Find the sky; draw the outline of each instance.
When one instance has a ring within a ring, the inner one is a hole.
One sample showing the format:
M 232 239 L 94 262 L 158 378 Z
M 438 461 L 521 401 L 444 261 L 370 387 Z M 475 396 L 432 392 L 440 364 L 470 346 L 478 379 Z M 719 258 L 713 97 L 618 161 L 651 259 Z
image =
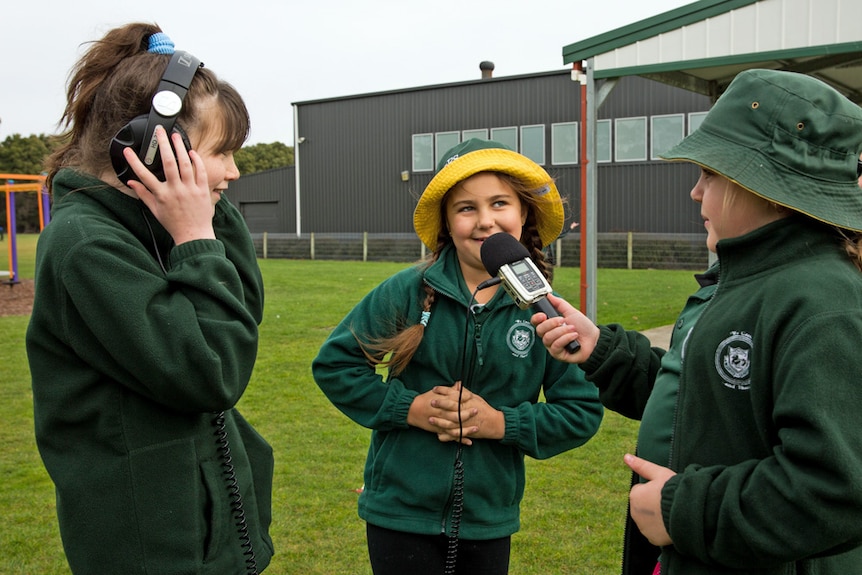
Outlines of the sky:
M 239 90 L 249 109 L 252 125 L 248 144 L 280 142 L 293 146 L 293 109 L 291 103 L 479 79 L 482 60 L 495 63 L 494 78 L 572 68 L 563 63 L 562 47 L 691 3 L 685 0 L 457 0 L 160 0 L 9 0 L 0 13 L 0 143 L 13 134 L 55 134 L 64 108 L 68 72 L 85 50 L 87 41 L 98 39 L 111 29 L 133 21 L 156 22 L 180 49 L 190 52 Z

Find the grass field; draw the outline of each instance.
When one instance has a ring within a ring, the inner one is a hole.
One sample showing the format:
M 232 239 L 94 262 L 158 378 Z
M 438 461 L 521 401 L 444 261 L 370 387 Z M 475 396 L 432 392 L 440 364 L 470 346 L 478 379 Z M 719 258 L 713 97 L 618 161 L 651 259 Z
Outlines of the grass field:
M 364 525 L 356 513 L 356 489 L 360 487 L 369 432 L 342 416 L 324 397 L 311 378 L 310 363 L 329 331 L 368 290 L 406 264 L 384 263 L 261 260 L 268 297 L 261 332 L 260 352 L 252 382 L 238 407 L 273 446 L 276 458 L 272 533 L 277 552 L 266 574 L 337 574 L 370 575 L 365 548 Z M 620 546 L 629 475 L 621 456 L 634 448 L 637 424 L 608 411 L 599 433 L 585 446 L 545 461 L 527 460 L 527 492 L 522 507 L 522 530 L 513 537 L 511 573 L 520 575 L 575 574 L 616 574 L 620 563 Z M 52 484 L 41 464 L 33 437 L 32 397 L 24 345 L 27 316 L 0 317 L 0 419 L 6 423 L 0 429 L 0 472 L 5 479 L 0 484 L 0 572 L 4 574 L 51 575 L 68 573 L 56 523 Z M 618 322 L 637 330 L 671 323 L 694 286 L 691 271 L 598 270 L 598 319 L 602 322 Z M 578 269 L 559 269 L 556 273 L 555 289 L 576 302 L 579 282 Z M 23 238 L 19 245 L 21 278 L 32 277 L 33 237 Z M 0 254 L 0 269 L 4 269 L 4 254 Z

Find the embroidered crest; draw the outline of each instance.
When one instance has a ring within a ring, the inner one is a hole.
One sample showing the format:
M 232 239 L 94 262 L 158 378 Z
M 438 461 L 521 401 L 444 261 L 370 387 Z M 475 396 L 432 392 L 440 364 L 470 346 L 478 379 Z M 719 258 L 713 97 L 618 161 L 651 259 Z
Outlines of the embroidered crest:
M 535 342 L 535 328 L 528 322 L 517 320 L 509 329 L 507 335 L 507 343 L 512 353 L 515 357 L 526 357 Z
M 715 356 L 715 366 L 718 373 L 724 381 L 726 386 L 733 389 L 746 390 L 750 389 L 750 375 L 752 344 L 752 338 L 750 334 L 743 332 L 731 332 L 730 336 L 726 338 L 718 345 Z

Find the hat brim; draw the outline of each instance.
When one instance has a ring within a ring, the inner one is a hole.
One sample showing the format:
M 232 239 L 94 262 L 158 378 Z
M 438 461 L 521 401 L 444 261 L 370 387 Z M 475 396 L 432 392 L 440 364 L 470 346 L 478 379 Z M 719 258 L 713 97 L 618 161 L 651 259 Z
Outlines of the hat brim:
M 749 191 L 770 201 L 802 213 L 817 220 L 851 231 L 862 231 L 862 192 L 856 180 L 845 182 L 815 178 L 784 166 L 764 150 L 741 145 L 706 129 L 702 126 L 677 145 L 659 156 L 667 161 L 688 161 L 720 174 Z
M 488 148 L 474 151 L 460 156 L 443 167 L 430 181 L 419 200 L 414 212 L 414 230 L 425 246 L 432 250 L 436 249 L 439 232 L 442 228 L 441 215 L 441 202 L 446 193 L 459 182 L 480 172 L 500 172 L 508 174 L 520 180 L 531 190 L 536 190 L 536 221 L 539 235 L 543 246 L 547 246 L 561 234 L 565 216 L 560 194 L 552 178 L 543 168 L 525 156 L 509 150 L 498 148 Z

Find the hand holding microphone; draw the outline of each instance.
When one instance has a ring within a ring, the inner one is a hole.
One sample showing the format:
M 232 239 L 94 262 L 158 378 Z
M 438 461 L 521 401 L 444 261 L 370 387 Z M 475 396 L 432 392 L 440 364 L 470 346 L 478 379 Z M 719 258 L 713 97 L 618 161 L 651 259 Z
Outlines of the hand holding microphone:
M 521 243 L 508 233 L 501 232 L 488 237 L 483 243 L 481 249 L 481 261 L 493 279 L 488 281 L 485 287 L 498 283 L 497 278 L 502 282 L 504 288 L 521 309 L 527 309 L 532 305 L 535 311 L 544 313 L 549 319 L 560 315 L 547 299 L 547 295 L 552 293 L 552 288 L 530 257 L 529 252 Z M 577 341 L 572 341 L 565 347 L 569 353 L 574 354 L 581 348 Z

